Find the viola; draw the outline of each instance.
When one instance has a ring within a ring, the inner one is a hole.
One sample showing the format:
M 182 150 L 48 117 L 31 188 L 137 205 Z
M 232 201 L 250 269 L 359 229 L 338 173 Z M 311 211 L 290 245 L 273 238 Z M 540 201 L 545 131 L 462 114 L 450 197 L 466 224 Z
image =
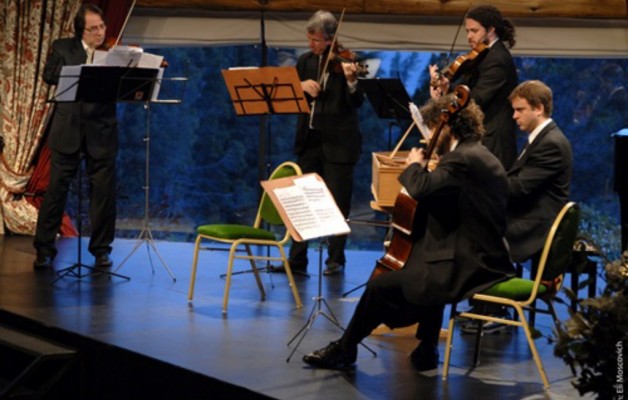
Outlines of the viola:
M 372 273 L 370 279 L 372 279 L 382 273 L 386 272 L 400 270 L 404 267 L 410 255 L 414 241 L 414 235 L 415 221 L 417 218 L 418 202 L 413 198 L 403 189 L 397 196 L 395 202 L 392 214 L 392 235 L 390 243 L 384 256 L 378 260 Z M 466 86 L 462 85 L 458 85 L 454 90 L 453 100 L 441 114 L 435 131 L 430 140 L 425 152 L 425 156 L 426 160 L 430 160 L 439 141 L 439 137 L 442 129 L 452 116 L 467 106 L 470 98 L 470 89 Z M 423 225 L 425 221 L 421 221 L 419 225 Z M 427 170 L 429 163 L 426 163 Z
M 468 53 L 459 56 L 448 66 L 442 71 L 440 73 L 438 77 L 434 78 L 429 82 L 432 87 L 438 87 L 442 82 L 442 77 L 447 78 L 450 82 L 454 81 L 467 72 L 473 69 L 481 62 L 488 52 L 489 47 L 483 43 L 479 43 Z

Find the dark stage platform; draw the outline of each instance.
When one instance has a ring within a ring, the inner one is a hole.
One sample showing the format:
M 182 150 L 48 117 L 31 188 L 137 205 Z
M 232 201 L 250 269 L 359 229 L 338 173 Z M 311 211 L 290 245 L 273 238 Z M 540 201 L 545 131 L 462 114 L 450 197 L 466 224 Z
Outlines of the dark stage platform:
M 234 275 L 227 316 L 223 316 L 221 309 L 224 281 L 218 276 L 226 271 L 227 253 L 220 251 L 201 252 L 194 303 L 188 303 L 187 296 L 193 248 L 191 243 L 157 242 L 157 248 L 177 278 L 174 282 L 153 252 L 143 245 L 117 272 L 130 276 L 130 280 L 93 276 L 78 280 L 69 276 L 51 284 L 56 275 L 53 271 L 33 272 L 34 253 L 30 237 L 0 236 L 0 325 L 27 332 L 77 350 L 80 357 L 46 398 L 86 399 L 195 398 L 201 399 L 236 398 L 328 399 L 572 399 L 579 396 L 570 384 L 570 369 L 553 356 L 553 346 L 543 338 L 536 341 L 552 387 L 545 392 L 522 331 L 484 338 L 480 366 L 470 369 L 474 337 L 456 333 L 449 382 L 442 382 L 440 369 L 424 373 L 415 373 L 406 357 L 417 344 L 411 333 L 386 333 L 370 337 L 364 342 L 378 353 L 376 358 L 360 347 L 357 369 L 352 373 L 311 369 L 301 362 L 302 355 L 339 337 L 340 330 L 320 315 L 290 361 L 285 362 L 292 349 L 286 345 L 307 320 L 317 293 L 317 249 L 310 251 L 310 278 L 295 276 L 304 305 L 303 309 L 296 309 L 285 275 L 262 273 L 262 280 L 267 290 L 267 300 L 262 303 L 252 274 Z M 361 290 L 343 298 L 341 294 L 362 283 L 370 274 L 377 252 L 353 251 L 348 253 L 348 266 L 343 276 L 323 277 L 323 295 L 343 326 L 347 324 Z M 55 265 L 58 270 L 76 262 L 76 239 L 61 239 Z M 127 256 L 135 244 L 135 240 L 116 240 L 112 257 L 117 265 Z M 538 315 L 536 327 L 546 334 L 550 334 L 552 325 L 549 317 Z M 84 262 L 90 264 L 94 261 L 85 249 Z M 563 318 L 567 314 L 563 305 L 557 305 Z M 444 337 L 440 346 L 441 360 L 444 354 Z M 249 266 L 242 262 L 235 266 L 244 269 Z

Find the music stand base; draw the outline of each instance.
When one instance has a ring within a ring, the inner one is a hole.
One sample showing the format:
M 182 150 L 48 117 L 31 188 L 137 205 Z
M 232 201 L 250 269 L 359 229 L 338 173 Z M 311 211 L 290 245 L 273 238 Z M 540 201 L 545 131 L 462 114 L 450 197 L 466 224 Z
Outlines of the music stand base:
M 155 270 L 150 252 L 151 247 L 155 253 L 170 276 L 176 282 L 176 278 L 157 249 L 156 244 L 153 238 L 152 233 L 149 226 L 145 223 L 143 228 L 139 235 L 135 244 L 131 251 L 123 260 L 114 271 L 117 272 L 126 262 L 139 248 L 145 242 L 152 272 L 154 275 Z
M 292 342 L 298 338 L 298 341 L 285 362 L 289 362 L 296 351 L 319 315 L 324 317 L 344 332 L 345 328 L 341 326 L 327 302 L 322 295 L 322 277 L 323 243 L 328 241 L 325 239 L 321 238 L 319 245 L 319 260 L 318 293 L 317 297 L 313 297 L 314 303 L 307 321 L 303 326 L 287 344 L 289 347 Z M 360 345 L 361 345 L 375 356 L 378 354 L 360 341 Z M 326 307 L 330 315 L 326 314 L 322 308 L 323 304 Z
M 98 268 L 86 265 L 79 262 L 72 265 L 72 266 L 61 269 L 55 272 L 59 275 L 50 283 L 53 284 L 65 277 L 70 277 L 78 279 L 82 279 L 88 276 L 97 274 L 102 275 L 106 275 L 110 277 L 110 278 L 114 276 L 120 278 L 127 280 L 130 280 L 130 277 L 129 277 L 106 270 L 102 268 Z M 88 270 L 87 272 L 83 272 L 82 269 Z

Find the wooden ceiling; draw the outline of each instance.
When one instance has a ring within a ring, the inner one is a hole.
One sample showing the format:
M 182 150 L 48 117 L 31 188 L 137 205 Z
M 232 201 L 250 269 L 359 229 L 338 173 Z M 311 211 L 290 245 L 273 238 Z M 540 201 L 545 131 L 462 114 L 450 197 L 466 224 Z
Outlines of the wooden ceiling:
M 340 13 L 344 7 L 347 14 L 376 14 L 431 16 L 462 16 L 470 6 L 481 2 L 465 0 L 347 0 L 343 1 L 331 0 L 137 0 L 136 7 L 141 8 L 169 8 L 220 11 L 254 11 L 313 12 L 319 9 L 324 9 L 336 13 Z M 624 19 L 628 16 L 628 0 L 542 0 L 528 1 L 506 0 L 494 0 L 489 2 L 499 8 L 506 17 L 547 17 Z

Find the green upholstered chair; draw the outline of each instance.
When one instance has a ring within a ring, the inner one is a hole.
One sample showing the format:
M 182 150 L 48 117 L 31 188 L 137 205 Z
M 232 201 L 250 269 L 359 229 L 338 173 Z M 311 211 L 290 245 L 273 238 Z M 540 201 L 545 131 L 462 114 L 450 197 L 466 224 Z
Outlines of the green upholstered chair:
M 264 192 L 261 199 L 254 225 L 218 224 L 202 225 L 197 228 L 197 236 L 195 244 L 188 299 L 191 303 L 193 299 L 200 244 L 203 239 L 230 244 L 223 304 L 223 313 L 227 312 L 228 299 L 231 282 L 234 259 L 246 259 L 250 262 L 261 296 L 261 300 L 265 300 L 265 293 L 256 264 L 256 260 L 273 261 L 281 261 L 285 268 L 294 299 L 298 308 L 303 307 L 283 246 L 290 240 L 290 235 L 287 229 L 281 238 L 277 238 L 276 233 L 262 227 L 263 223 L 273 226 L 280 226 L 284 225 L 277 210 L 268 195 Z M 303 175 L 298 165 L 292 162 L 284 162 L 273 171 L 269 179 L 275 179 Z M 260 255 L 254 255 L 251 250 L 252 245 L 263 246 L 272 246 L 277 248 L 280 256 Z M 240 245 L 244 247 L 246 255 L 237 254 Z
M 534 280 L 519 278 L 513 278 L 499 283 L 480 293 L 476 294 L 472 297 L 474 301 L 490 303 L 513 307 L 516 311 L 519 320 L 513 320 L 466 312 L 456 313 L 456 304 L 452 305 L 452 312 L 450 317 L 442 379 L 446 380 L 448 375 L 456 316 L 483 321 L 491 321 L 523 328 L 531 351 L 545 388 L 549 388 L 549 383 L 531 333 L 530 327 L 524 314 L 524 309 L 530 309 L 535 300 L 541 300 L 548 305 L 547 309 L 534 308 L 536 312 L 543 312 L 551 314 L 555 324 L 558 320 L 552 301 L 562 283 L 563 277 L 570 263 L 573 245 L 577 235 L 579 219 L 579 209 L 575 203 L 569 202 L 562 209 L 557 216 L 547 236 Z M 477 352 L 479 348 L 481 332 L 476 345 L 476 357 L 475 362 L 477 365 Z

